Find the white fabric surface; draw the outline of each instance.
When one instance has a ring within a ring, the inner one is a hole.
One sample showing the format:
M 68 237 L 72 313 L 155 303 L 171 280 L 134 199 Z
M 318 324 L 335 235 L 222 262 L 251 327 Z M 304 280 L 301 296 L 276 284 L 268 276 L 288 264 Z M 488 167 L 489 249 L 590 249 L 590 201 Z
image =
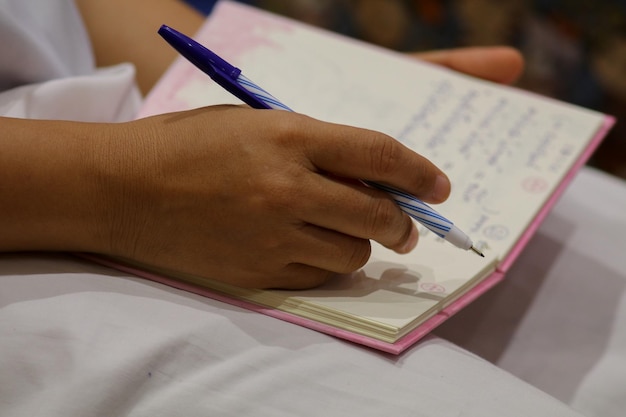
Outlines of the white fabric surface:
M 290 324 L 156 284 L 68 256 L 35 254 L 0 254 L 0 414 L 4 416 L 227 415 L 380 415 L 387 411 L 398 415 L 503 416 L 578 416 L 556 400 L 502 370 L 441 339 L 432 336 L 400 357 L 381 354 Z M 622 240 L 626 222 L 619 214 L 626 199 L 626 184 L 586 168 L 547 220 L 505 282 L 443 326 L 442 333 L 581 410 L 588 416 L 623 416 L 625 365 L 623 300 L 624 260 L 609 253 Z M 590 277 L 602 281 L 591 302 L 585 303 Z M 581 215 L 599 219 L 596 224 L 585 222 Z M 584 247 L 585 257 L 578 259 Z
M 438 329 L 436 333 L 472 351 L 591 416 L 624 416 L 626 408 L 626 185 L 624 181 L 588 168 L 582 171 L 543 224 L 502 283 Z
M 152 283 L 68 256 L 41 254 L 0 254 L 0 416 L 77 416 L 244 415 L 299 416 L 381 415 L 393 412 L 396 416 L 574 416 L 578 414 L 547 394 L 461 348 L 433 336 L 399 357 L 385 355 L 286 323 Z M 618 415 L 626 370 L 623 326 L 626 316 L 623 299 L 624 266 L 623 250 L 625 185 L 586 169 L 580 176 L 501 286 L 452 320 L 440 333 L 591 415 Z M 106 121 L 130 120 L 140 102 L 130 65 L 96 71 L 78 14 L 69 0 L 0 0 L 0 92 L 0 114 L 19 117 Z M 14 45 L 22 45 L 22 54 L 11 53 Z
M 74 75 L 86 75 L 91 73 L 95 67 L 89 40 L 73 0 L 0 0 L 0 82 L 0 91 L 22 85 L 31 84 Z
M 90 42 L 78 11 L 72 0 L 0 0 L 0 90 L 0 116 L 46 119 L 63 119 L 98 122 L 115 122 L 132 120 L 140 104 L 140 94 L 134 82 L 134 67 L 128 64 L 102 69 L 95 69 Z
M 379 415 L 387 411 L 400 415 L 534 415 L 561 416 L 578 415 L 549 396 L 458 347 L 433 336 L 399 357 L 381 354 L 306 329 L 169 288 L 64 255 L 0 255 L 0 411 L 7 416 L 160 415 Z M 623 297 L 623 285 L 600 285 L 592 303 L 580 302 L 589 292 L 585 283 L 591 276 L 603 280 L 624 280 L 624 269 L 609 272 L 622 266 L 623 258 L 613 256 L 596 241 L 612 237 L 605 245 L 620 243 L 625 223 L 618 213 L 626 199 L 626 184 L 586 168 L 547 220 L 505 282 L 444 325 L 441 332 L 551 394 L 573 404 L 588 416 L 622 416 L 626 350 L 623 345 L 625 313 L 614 300 Z M 576 235 L 588 231 L 579 238 L 591 244 L 585 253 L 597 262 L 570 262 L 581 254 Z M 581 211 L 595 218 L 611 220 L 611 213 L 619 216 L 607 225 L 585 223 L 575 216 Z M 596 205 L 590 210 L 585 206 L 590 196 Z
M 577 416 L 555 400 L 495 367 L 452 345 L 436 338 L 425 341 L 400 358 L 384 355 L 294 325 L 147 282 L 82 261 L 58 256 L 0 255 L 0 335 L 0 409 L 3 416 L 158 416 L 162 415 L 289 416 L 395 415 L 400 416 Z

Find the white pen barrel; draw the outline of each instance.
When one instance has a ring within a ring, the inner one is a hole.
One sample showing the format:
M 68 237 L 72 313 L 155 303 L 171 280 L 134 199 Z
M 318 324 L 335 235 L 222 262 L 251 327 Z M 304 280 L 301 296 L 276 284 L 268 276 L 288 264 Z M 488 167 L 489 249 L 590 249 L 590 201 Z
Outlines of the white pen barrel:
M 238 74 L 237 81 L 241 86 L 258 99 L 264 103 L 271 109 L 292 111 L 294 111 L 274 97 L 268 92 L 257 85 L 242 74 Z
M 444 239 L 451 243 L 457 247 L 462 249 L 469 250 L 473 245 L 472 240 L 464 233 L 460 229 L 453 225 L 452 225 L 451 229 L 444 235 Z
M 472 240 L 463 232 L 450 221 L 426 204 L 413 196 L 391 187 L 371 182 L 366 182 L 370 185 L 388 192 L 403 211 L 434 233 L 459 248 L 469 250 L 473 245 Z

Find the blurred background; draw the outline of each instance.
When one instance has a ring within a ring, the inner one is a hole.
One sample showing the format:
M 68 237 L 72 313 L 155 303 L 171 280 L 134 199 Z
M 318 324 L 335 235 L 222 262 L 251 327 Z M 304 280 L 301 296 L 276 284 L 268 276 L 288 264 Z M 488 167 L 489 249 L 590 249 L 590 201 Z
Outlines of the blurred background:
M 619 121 L 593 157 L 589 164 L 626 179 L 626 126 L 621 121 L 626 118 L 626 0 L 239 0 L 245 3 L 340 33 L 399 51 L 420 51 L 467 46 L 506 45 L 515 46 L 524 54 L 527 63 L 525 74 L 517 85 L 522 88 L 616 116 Z M 206 15 L 210 12 L 216 0 L 186 0 Z

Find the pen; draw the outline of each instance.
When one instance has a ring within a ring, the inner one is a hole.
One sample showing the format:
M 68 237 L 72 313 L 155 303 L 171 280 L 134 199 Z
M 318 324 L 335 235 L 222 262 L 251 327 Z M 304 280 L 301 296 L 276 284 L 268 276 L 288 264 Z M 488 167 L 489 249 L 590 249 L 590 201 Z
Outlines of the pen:
M 291 111 L 291 109 L 244 76 L 239 68 L 233 66 L 205 47 L 183 34 L 163 24 L 158 32 L 169 44 L 194 65 L 209 76 L 218 84 L 252 108 L 263 109 L 277 109 Z M 366 185 L 388 192 L 396 203 L 404 212 L 441 238 L 462 249 L 470 250 L 483 257 L 483 253 L 474 246 L 472 240 L 450 221 L 438 213 L 429 206 L 417 198 L 393 187 L 370 181 L 362 180 Z

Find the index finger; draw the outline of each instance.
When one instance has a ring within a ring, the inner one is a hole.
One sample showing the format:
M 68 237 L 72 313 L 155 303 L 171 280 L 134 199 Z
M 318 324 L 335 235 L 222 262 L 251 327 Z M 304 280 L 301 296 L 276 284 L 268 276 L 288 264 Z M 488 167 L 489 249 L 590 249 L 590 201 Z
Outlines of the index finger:
M 367 180 L 384 183 L 408 192 L 427 202 L 436 203 L 444 201 L 450 193 L 450 183 L 446 175 L 429 160 L 408 148 L 398 141 L 382 133 L 369 130 L 328 123 L 320 123 L 315 126 L 311 139 L 306 142 L 306 156 L 319 169 L 342 177 Z

